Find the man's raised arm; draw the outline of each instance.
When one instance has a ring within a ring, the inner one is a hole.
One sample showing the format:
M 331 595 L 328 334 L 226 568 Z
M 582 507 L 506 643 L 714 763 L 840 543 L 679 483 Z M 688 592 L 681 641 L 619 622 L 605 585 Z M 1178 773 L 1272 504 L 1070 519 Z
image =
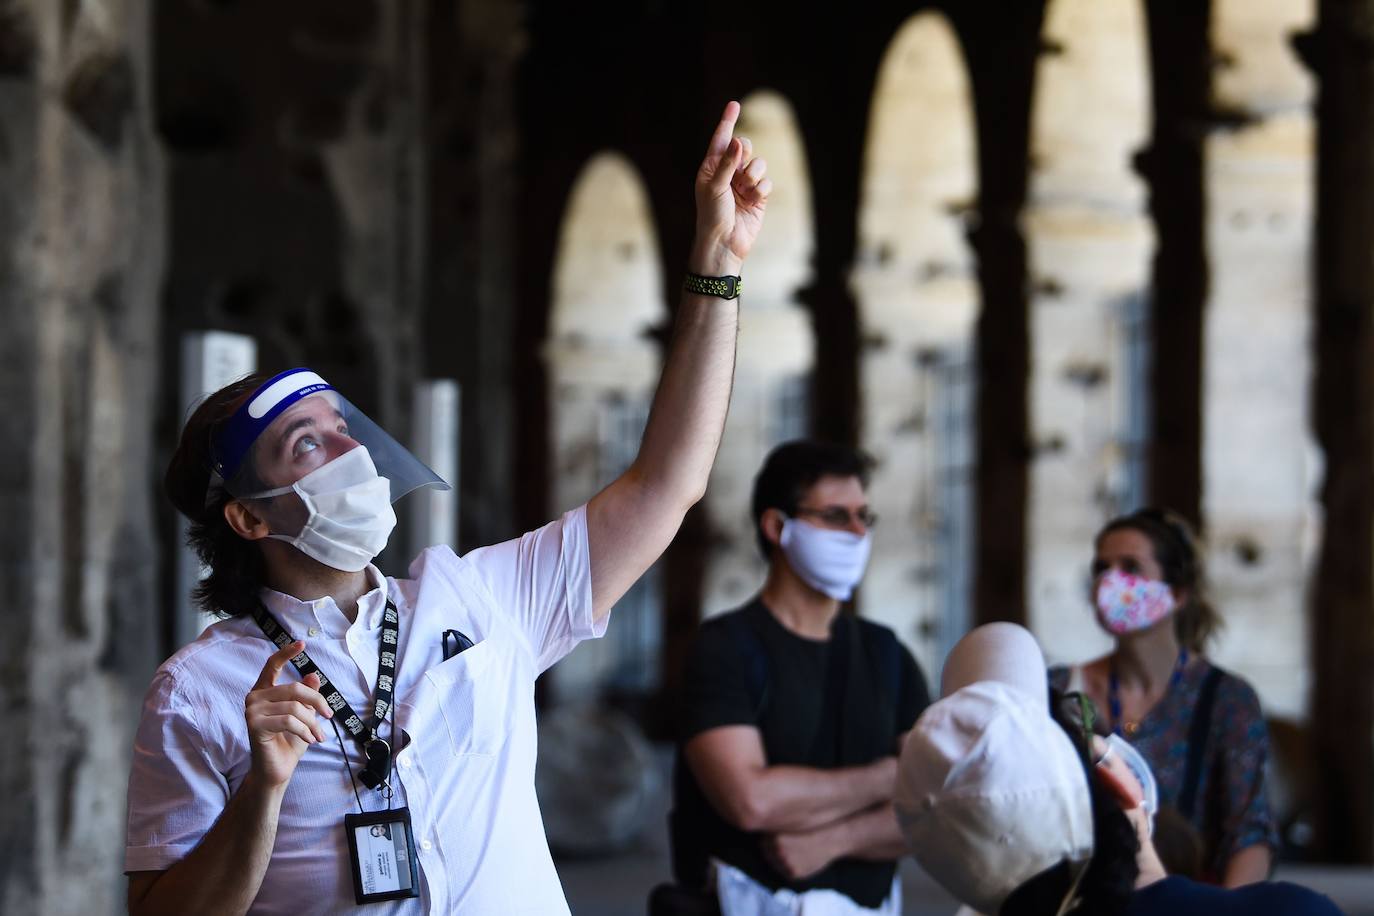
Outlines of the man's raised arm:
M 628 470 L 588 503 L 587 516 L 594 615 L 599 621 L 663 552 L 677 532 L 688 510 L 703 496 L 722 435 L 733 380 L 738 322 L 738 300 L 685 293 L 678 311 L 675 330 L 637 458 Z M 707 277 L 737 276 L 760 230 L 771 185 L 763 159 L 754 158 L 749 140 L 732 136 L 740 108 L 737 102 L 729 102 L 711 138 L 695 182 L 696 234 L 687 265 L 688 272 Z

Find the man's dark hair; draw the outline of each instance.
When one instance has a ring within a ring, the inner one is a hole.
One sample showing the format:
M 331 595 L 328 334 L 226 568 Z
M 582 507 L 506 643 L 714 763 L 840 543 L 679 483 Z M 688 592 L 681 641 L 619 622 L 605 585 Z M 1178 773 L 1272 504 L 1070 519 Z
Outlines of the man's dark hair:
M 778 445 L 768 456 L 755 479 L 752 498 L 752 513 L 758 545 L 765 559 L 771 559 L 771 545 L 763 533 L 760 520 L 765 510 L 775 508 L 790 516 L 794 515 L 804 492 L 825 476 L 856 477 L 866 488 L 874 461 L 863 451 L 843 445 L 807 440 L 795 440 Z
M 211 492 L 211 444 L 214 437 L 237 408 L 271 376 L 266 374 L 253 374 L 231 383 L 205 398 L 189 417 L 164 477 L 164 488 L 171 502 L 190 522 L 186 541 L 210 572 L 191 593 L 196 604 L 207 613 L 222 617 L 237 617 L 249 612 L 264 582 L 264 565 L 259 545 L 237 535 L 224 519 L 224 507 L 233 497 L 220 485 Z
M 1093 764 L 1080 749 L 1080 762 L 1084 769 L 1090 794 L 1094 826 L 1094 853 L 1078 889 L 1081 905 L 1073 912 L 1106 916 L 1114 916 L 1125 912 L 1131 900 L 1139 872 L 1138 857 L 1140 845 L 1134 826 L 1111 793 L 1093 775 Z M 1061 862 L 1024 882 L 1004 901 L 998 912 L 999 916 L 1054 916 L 1068 891 L 1075 871 L 1071 863 Z M 1090 736 L 1085 734 L 1080 724 L 1063 713 L 1070 706 L 1057 691 L 1052 691 L 1051 712 L 1055 721 L 1068 735 L 1076 748 L 1082 749 Z M 1056 829 L 1059 825 L 1045 824 L 1047 830 Z

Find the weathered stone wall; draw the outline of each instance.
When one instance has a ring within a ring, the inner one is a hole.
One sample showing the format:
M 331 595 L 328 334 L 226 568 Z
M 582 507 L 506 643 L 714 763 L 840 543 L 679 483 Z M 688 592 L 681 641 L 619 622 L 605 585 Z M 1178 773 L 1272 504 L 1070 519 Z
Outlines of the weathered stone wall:
M 164 345 L 171 354 L 182 331 L 215 328 L 242 333 L 257 339 L 260 368 L 270 371 L 310 364 L 402 439 L 405 435 L 410 383 L 421 369 L 414 352 L 421 291 L 411 250 L 423 213 L 423 173 L 413 162 L 424 111 L 420 108 L 424 57 L 413 32 L 423 24 L 420 2 L 268 5 L 184 3 L 157 6 L 157 126 L 169 153 L 168 198 L 169 244 Z M 181 421 L 185 405 L 167 404 L 167 426 L 173 431 Z M 254 66 L 244 66 L 244 49 L 252 47 Z
M 1080 661 L 1103 649 L 1107 642 L 1093 623 L 1086 601 L 1086 579 L 1093 535 L 1120 506 L 1126 464 L 1120 443 L 1129 391 L 1122 335 L 1124 313 L 1145 291 L 1153 233 L 1144 213 L 1145 185 L 1132 170 L 1132 158 L 1149 136 L 1149 76 L 1143 10 L 1135 0 L 1051 0 L 1047 9 L 1032 117 L 1031 191 L 1024 220 L 1030 254 L 1032 373 L 1029 395 L 1035 455 L 1028 503 L 1029 621 L 1054 661 Z
M 131 1 L 72 4 L 11 2 L 0 6 L 0 118 L 4 130 L 0 167 L 3 334 L 0 347 L 0 386 L 6 406 L 0 428 L 9 451 L 0 465 L 0 505 L 7 522 L 0 537 L 1 579 L 8 590 L 0 662 L 0 721 L 10 749 L 0 766 L 6 813 L 0 846 L 0 911 L 47 914 L 115 912 L 122 897 L 123 772 L 141 695 L 157 656 L 160 628 L 158 582 L 164 547 L 154 521 L 152 423 L 162 371 L 157 358 L 158 294 L 164 239 L 161 156 L 151 134 L 147 3 Z
M 411 152 L 420 154 L 424 168 L 423 228 L 411 257 L 423 260 L 422 288 L 425 305 L 420 352 L 430 375 L 457 378 L 463 387 L 461 520 L 458 539 L 465 549 L 502 540 L 519 532 L 517 501 L 526 494 L 521 471 L 546 459 L 537 450 L 523 456 L 515 449 L 515 432 L 520 414 L 517 380 L 517 323 L 521 262 L 518 230 L 521 188 L 519 168 L 523 137 L 518 94 L 527 39 L 525 25 L 528 4 L 520 0 L 424 0 L 415 24 L 428 39 L 423 51 L 428 79 L 417 91 L 424 101 L 420 143 Z M 538 344 L 528 341 L 534 359 Z M 546 276 L 551 261 L 540 264 Z
M 1301 718 L 1305 715 L 1309 673 L 1306 585 L 1320 532 L 1320 516 L 1313 497 L 1321 469 L 1308 415 L 1312 369 L 1309 273 L 1313 214 L 1314 126 L 1310 108 L 1314 83 L 1289 43 L 1289 36 L 1312 25 L 1316 4 L 1213 0 L 1212 38 L 1218 65 L 1214 82 L 1215 102 L 1225 119 L 1206 140 L 1207 249 L 1212 279 L 1206 310 L 1206 354 L 1204 362 L 1203 516 L 1209 549 L 1211 596 L 1226 624 L 1216 648 L 1216 658 L 1250 678 L 1270 714 Z
M 551 518 L 590 499 L 633 460 L 660 371 L 660 351 L 651 334 L 667 317 L 651 209 L 637 170 L 623 155 L 607 152 L 590 159 L 567 201 L 553 273 L 553 304 L 550 317 L 550 335 L 543 352 L 549 382 L 552 427 L 550 465 L 553 503 L 547 510 Z M 614 671 L 621 646 L 638 620 L 626 619 L 648 611 L 657 619 L 660 602 L 638 605 L 645 583 L 640 583 L 623 600 L 616 630 L 564 660 L 553 675 L 557 700 L 592 700 Z
M 977 196 L 973 98 L 958 39 L 942 15 L 925 11 L 901 27 L 885 56 L 873 98 L 865 157 L 859 252 L 852 280 L 860 312 L 862 349 L 861 384 L 862 404 L 861 443 L 876 460 L 869 501 L 881 518 L 861 596 L 862 613 L 891 627 L 915 653 L 927 675 L 937 678 L 946 650 L 971 625 L 969 597 L 950 586 L 965 581 L 972 559 L 968 543 L 951 550 L 961 519 L 967 528 L 972 505 L 955 506 L 953 500 L 969 501 L 969 480 L 958 478 L 949 458 L 969 454 L 977 434 L 970 415 L 962 426 L 941 422 L 941 368 L 970 363 L 978 301 L 973 255 L 964 233 Z
M 486 543 L 514 535 L 510 365 L 513 329 L 516 118 L 514 73 L 521 54 L 523 4 L 500 0 L 458 5 L 434 0 L 350 0 L 341 3 L 261 4 L 168 3 L 157 7 L 158 125 L 171 156 L 169 187 L 171 233 L 164 345 L 171 349 L 182 331 L 214 327 L 255 336 L 261 365 L 269 370 L 308 362 L 399 436 L 407 436 L 412 383 L 422 377 L 455 378 L 472 396 L 463 399 L 462 543 Z M 416 547 L 399 538 L 382 563 L 399 572 Z M 165 406 L 167 427 L 181 421 L 180 405 Z M 244 66 L 244 48 L 252 48 L 253 67 Z

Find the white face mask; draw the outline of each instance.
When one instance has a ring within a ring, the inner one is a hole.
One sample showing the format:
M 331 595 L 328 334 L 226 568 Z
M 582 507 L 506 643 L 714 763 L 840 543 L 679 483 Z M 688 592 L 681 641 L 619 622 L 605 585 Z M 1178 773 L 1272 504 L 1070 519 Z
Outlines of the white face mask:
M 859 535 L 849 531 L 820 528 L 803 521 L 789 518 L 784 521 L 780 542 L 781 548 L 792 570 L 808 585 L 836 600 L 848 600 L 864 573 L 871 549 L 871 533 Z
M 363 570 L 385 547 L 397 521 L 391 502 L 389 480 L 379 476 L 367 448 L 358 446 L 307 474 L 290 486 L 258 493 L 248 498 L 264 498 L 295 491 L 310 514 L 299 535 L 269 534 L 271 538 L 287 542 L 322 564 L 341 571 L 356 572 Z

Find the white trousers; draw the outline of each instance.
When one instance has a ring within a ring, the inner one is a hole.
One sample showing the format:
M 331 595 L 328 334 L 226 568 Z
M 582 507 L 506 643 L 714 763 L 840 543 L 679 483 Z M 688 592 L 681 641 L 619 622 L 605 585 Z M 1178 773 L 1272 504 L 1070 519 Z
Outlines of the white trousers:
M 784 888 L 773 891 L 755 881 L 740 870 L 720 861 L 713 860 L 716 888 L 722 912 L 726 916 L 900 916 L 902 907 L 900 876 L 895 876 L 889 895 L 878 909 L 863 907 L 842 893 L 831 889 L 816 889 L 800 893 Z

